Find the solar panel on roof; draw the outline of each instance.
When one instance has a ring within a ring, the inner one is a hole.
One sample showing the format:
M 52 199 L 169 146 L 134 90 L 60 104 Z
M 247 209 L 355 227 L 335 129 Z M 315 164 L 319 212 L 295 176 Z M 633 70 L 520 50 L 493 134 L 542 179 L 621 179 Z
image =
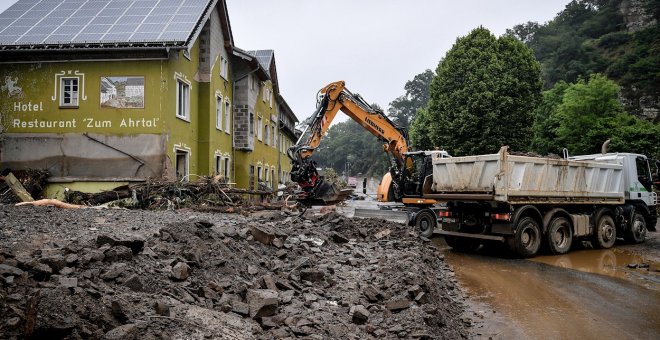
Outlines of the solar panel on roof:
M 184 43 L 189 38 L 207 6 L 213 0 L 56 0 L 20 0 L 0 15 L 0 45 L 64 44 L 82 42 L 90 43 L 117 42 L 169 42 Z

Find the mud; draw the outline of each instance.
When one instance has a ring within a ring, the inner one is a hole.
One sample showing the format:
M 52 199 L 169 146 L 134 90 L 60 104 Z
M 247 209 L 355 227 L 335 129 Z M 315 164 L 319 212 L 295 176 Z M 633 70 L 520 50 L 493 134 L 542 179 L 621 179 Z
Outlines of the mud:
M 651 238 L 647 243 L 629 246 L 621 245 L 609 250 L 582 249 L 560 256 L 540 256 L 530 260 L 509 259 L 499 254 L 486 253 L 474 254 L 456 252 L 447 247 L 441 237 L 434 239 L 434 243 L 445 250 L 447 262 L 453 266 L 460 285 L 471 298 L 468 314 L 474 321 L 473 337 L 480 338 L 506 339 L 511 338 L 556 338 L 561 339 L 582 338 L 657 339 L 660 334 L 660 295 L 659 274 L 656 260 L 658 253 L 656 233 L 650 233 Z
M 380 220 L 349 219 L 333 213 L 300 217 L 281 212 L 261 213 L 257 216 L 197 213 L 188 211 L 166 212 L 116 210 L 62 210 L 44 207 L 16 207 L 0 204 L 0 332 L 3 338 L 120 339 L 224 338 L 239 339 L 307 338 L 316 339 L 406 338 L 467 338 L 470 320 L 462 317 L 464 298 L 442 253 L 433 243 L 421 239 L 408 227 Z

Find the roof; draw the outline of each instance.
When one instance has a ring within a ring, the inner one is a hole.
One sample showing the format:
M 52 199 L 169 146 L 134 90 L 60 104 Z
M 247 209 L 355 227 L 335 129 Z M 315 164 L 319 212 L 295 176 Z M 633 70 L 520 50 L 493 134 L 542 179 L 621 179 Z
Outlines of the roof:
M 189 46 L 196 38 L 204 23 L 218 0 L 28 0 L 20 0 L 0 14 L 0 49 L 46 48 L 53 47 L 60 49 L 82 47 L 86 48 L 95 47 L 174 47 L 184 48 Z
M 247 53 L 257 58 L 258 61 L 262 68 L 266 70 L 270 70 L 270 66 L 273 58 L 274 56 L 274 51 L 272 50 L 256 50 L 254 51 L 247 51 Z
M 247 51 L 241 49 L 235 46 L 232 46 L 232 50 L 234 55 L 238 57 L 244 61 L 252 68 L 251 72 L 255 72 L 259 79 L 263 81 L 272 79 L 268 68 L 264 68 L 263 66 L 254 55 Z

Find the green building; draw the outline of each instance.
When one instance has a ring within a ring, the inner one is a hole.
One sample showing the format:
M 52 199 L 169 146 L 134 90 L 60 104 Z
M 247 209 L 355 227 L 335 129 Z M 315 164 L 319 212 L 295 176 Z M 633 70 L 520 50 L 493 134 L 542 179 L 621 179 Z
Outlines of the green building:
M 284 181 L 291 166 L 283 147 L 295 142 L 295 116 L 279 92 L 273 51 L 246 52 L 235 47 L 225 0 L 191 1 L 160 0 L 155 7 L 153 1 L 123 1 L 85 2 L 70 0 L 33 2 L 29 0 L 20 0 L 0 15 L 0 160 L 2 168 L 19 169 L 34 168 L 50 170 L 48 196 L 57 196 L 67 187 L 77 190 L 95 191 L 153 177 L 194 181 L 201 176 L 220 174 L 240 188 L 257 188 L 257 181 L 271 188 Z

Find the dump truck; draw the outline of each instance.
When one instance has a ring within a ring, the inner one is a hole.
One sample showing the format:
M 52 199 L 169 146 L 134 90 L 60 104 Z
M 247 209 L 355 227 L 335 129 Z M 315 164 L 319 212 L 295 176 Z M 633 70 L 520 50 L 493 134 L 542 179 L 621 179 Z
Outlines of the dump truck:
M 431 156 L 432 173 L 425 178 L 423 197 L 445 203 L 442 208 L 436 210 L 435 232 L 444 235 L 449 246 L 459 249 L 474 249 L 485 243 L 503 242 L 519 257 L 534 257 L 544 245 L 552 255 L 567 253 L 575 241 L 588 240 L 595 248 L 611 248 L 619 237 L 633 243 L 644 242 L 648 230 L 655 231 L 657 220 L 657 196 L 652 189 L 653 182 L 648 159 L 643 155 L 631 153 L 606 153 L 559 158 L 534 157 L 511 154 L 505 146 L 496 154 L 456 157 Z

